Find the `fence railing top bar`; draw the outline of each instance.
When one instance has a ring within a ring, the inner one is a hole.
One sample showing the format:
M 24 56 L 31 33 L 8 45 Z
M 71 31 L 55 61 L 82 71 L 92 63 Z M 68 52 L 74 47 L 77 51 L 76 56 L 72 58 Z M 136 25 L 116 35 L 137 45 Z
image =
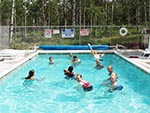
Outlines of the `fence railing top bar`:
M 74 25 L 69 25 L 67 26 L 15 26 L 13 27 L 24 28 L 25 27 L 38 28 L 36 27 L 41 28 L 77 28 L 75 27 L 80 28 L 88 28 L 97 27 L 102 28 L 106 27 L 111 28 L 111 27 L 116 28 L 126 27 L 131 28 L 135 27 L 136 28 L 141 28 L 142 27 L 143 28 L 145 26 L 139 26 L 125 25 L 117 25 L 119 26 L 111 25 L 106 25 L 108 26 L 104 25 L 78 25 L 72 26 Z M 7 26 L 0 26 L 1 27 L 9 27 Z M 148 26 L 147 28 L 149 28 Z

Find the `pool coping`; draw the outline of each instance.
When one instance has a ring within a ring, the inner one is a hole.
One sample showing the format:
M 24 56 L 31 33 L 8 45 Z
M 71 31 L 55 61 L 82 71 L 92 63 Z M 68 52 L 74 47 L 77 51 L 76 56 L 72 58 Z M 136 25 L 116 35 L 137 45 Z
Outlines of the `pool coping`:
M 34 57 L 39 54 L 52 53 L 91 53 L 91 51 L 89 50 L 37 50 L 37 51 L 26 56 L 18 58 L 15 62 L 15 60 L 10 60 L 7 62 L 1 63 L 0 61 L 0 79 L 4 77 L 18 67 Z M 150 64 L 146 64 L 147 61 L 148 63 L 148 59 L 144 59 L 130 58 L 127 57 L 115 50 L 98 50 L 98 52 L 103 53 L 114 53 L 121 57 L 127 61 L 133 64 L 141 69 L 145 72 L 149 74 L 150 74 Z M 2 64 L 6 64 L 5 63 L 9 65 L 5 67 L 7 68 L 1 69 L 2 65 L 4 67 L 6 66 Z M 13 62 L 15 63 L 10 63 Z M 144 62 L 144 66 L 143 64 Z M 149 61 L 150 63 L 150 60 Z
M 114 53 L 121 57 L 130 63 L 134 65 L 148 74 L 150 74 L 150 65 L 146 64 L 146 62 L 150 62 L 150 60 L 146 59 L 134 58 L 129 58 L 123 55 L 117 51 L 114 51 Z
M 21 57 L 16 60 L 17 59 L 13 60 L 6 60 L 8 61 L 3 63 L 2 61 L 3 64 L 7 64 L 7 65 L 3 67 L 7 67 L 2 71 L 0 71 L 0 79 L 1 79 L 11 72 L 15 69 L 19 67 L 19 66 L 23 64 L 37 55 L 38 55 L 38 52 L 36 52 L 27 56 Z M 0 65 L 1 67 L 1 63 Z

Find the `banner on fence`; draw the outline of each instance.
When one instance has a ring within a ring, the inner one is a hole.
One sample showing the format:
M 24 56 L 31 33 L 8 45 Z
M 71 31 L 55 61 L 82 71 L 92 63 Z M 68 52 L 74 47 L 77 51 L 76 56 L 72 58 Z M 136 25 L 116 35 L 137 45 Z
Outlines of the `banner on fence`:
M 89 29 L 80 29 L 80 36 L 89 36 Z
M 74 29 L 62 29 L 62 38 L 74 38 Z
M 53 29 L 53 34 L 59 34 L 60 32 L 60 30 L 58 29 Z
M 45 29 L 44 34 L 46 39 L 47 38 L 51 38 L 52 36 L 52 30 L 50 29 Z

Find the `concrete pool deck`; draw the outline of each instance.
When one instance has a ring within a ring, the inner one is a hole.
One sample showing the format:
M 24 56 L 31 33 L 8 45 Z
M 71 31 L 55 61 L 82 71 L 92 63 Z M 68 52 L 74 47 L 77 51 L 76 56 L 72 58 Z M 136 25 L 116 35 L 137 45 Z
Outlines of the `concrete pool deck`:
M 13 70 L 32 58 L 40 53 L 71 53 L 69 52 L 76 53 L 90 53 L 90 50 L 64 50 L 66 51 L 62 50 L 46 50 L 48 51 L 44 50 L 36 50 L 38 51 L 31 53 L 33 52 L 28 52 L 31 50 L 8 50 L 11 54 L 12 52 L 16 54 L 16 58 L 11 59 L 7 59 L 3 61 L 0 61 L 0 78 L 2 78 Z M 146 58 L 130 58 L 127 56 L 132 55 L 139 55 L 137 56 L 141 55 L 139 53 L 143 50 L 128 50 L 124 53 L 126 54 L 121 54 L 121 53 L 115 50 L 102 50 L 104 51 L 99 51 L 97 52 L 110 53 L 115 53 L 119 55 L 119 56 L 124 58 L 125 59 L 138 67 L 146 72 L 150 74 L 150 59 Z

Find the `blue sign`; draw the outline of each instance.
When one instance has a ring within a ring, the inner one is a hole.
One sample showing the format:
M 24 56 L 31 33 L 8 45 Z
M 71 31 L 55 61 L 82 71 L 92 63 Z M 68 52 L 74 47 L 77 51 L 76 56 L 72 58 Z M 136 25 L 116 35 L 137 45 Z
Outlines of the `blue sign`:
M 62 38 L 74 38 L 74 29 L 62 29 Z

